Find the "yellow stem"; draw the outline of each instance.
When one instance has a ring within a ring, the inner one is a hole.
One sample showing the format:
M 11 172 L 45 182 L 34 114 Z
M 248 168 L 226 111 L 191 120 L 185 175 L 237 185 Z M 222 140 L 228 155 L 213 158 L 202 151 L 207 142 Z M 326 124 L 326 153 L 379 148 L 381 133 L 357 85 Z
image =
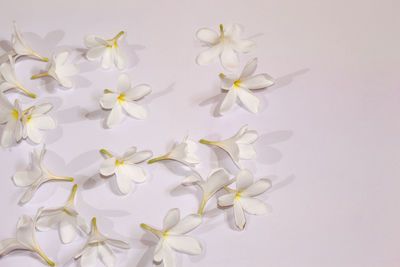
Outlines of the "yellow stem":
M 124 31 L 120 31 L 114 38 L 109 41 L 114 41 L 114 42 L 118 40 L 120 37 L 121 36 L 124 34 Z
M 162 236 L 162 232 L 147 225 L 148 224 L 141 223 L 140 226 L 145 229 L 151 232 L 158 237 Z
M 32 106 L 22 112 L 23 114 L 24 115 L 25 115 L 31 110 L 36 107 L 34 106 Z
M 217 142 L 205 140 L 204 139 L 200 139 L 202 140 L 199 140 L 199 142 L 204 144 L 215 145 Z
M 74 178 L 70 177 L 66 177 L 54 175 L 55 174 L 50 173 L 51 177 L 56 180 L 69 181 L 74 181 Z
M 224 188 L 227 192 L 232 193 L 236 192 L 234 191 L 236 190 L 233 190 L 226 186 L 224 186 Z
M 222 73 L 221 73 L 218 75 L 222 78 L 226 78 L 226 75 Z
M 31 92 L 21 85 L 18 87 L 18 88 L 22 90 L 31 97 L 34 98 L 38 97 L 37 96 Z
M 92 223 L 94 228 L 94 232 L 98 232 L 98 229 L 96 219 L 94 216 L 92 219 Z
M 32 54 L 37 57 L 43 61 L 47 62 L 50 60 L 47 58 L 43 57 L 36 53 L 37 52 L 32 51 Z
M 113 93 L 113 91 L 111 91 L 108 89 L 104 89 L 104 92 L 107 93 Z
M 35 79 L 42 77 L 49 76 L 51 75 L 47 72 L 42 72 L 44 73 L 40 73 L 36 75 L 33 75 L 31 78 L 32 80 Z
M 165 155 L 155 158 L 152 159 L 147 162 L 149 164 L 159 161 L 167 159 L 166 156 L 167 155 Z
M 55 266 L 55 263 L 50 260 L 44 253 L 40 248 L 38 250 L 37 248 L 37 253 L 51 266 Z
M 71 194 L 68 201 L 74 202 L 73 201 L 74 199 L 76 194 L 77 188 L 78 187 L 77 184 L 74 184 Z
M 105 149 L 101 149 L 100 152 L 101 153 L 106 155 L 111 158 L 112 157 L 114 156 L 106 150 Z
M 198 211 L 199 216 L 200 215 L 202 214 L 206 204 L 208 200 L 207 198 L 203 197 L 203 199 L 200 207 Z

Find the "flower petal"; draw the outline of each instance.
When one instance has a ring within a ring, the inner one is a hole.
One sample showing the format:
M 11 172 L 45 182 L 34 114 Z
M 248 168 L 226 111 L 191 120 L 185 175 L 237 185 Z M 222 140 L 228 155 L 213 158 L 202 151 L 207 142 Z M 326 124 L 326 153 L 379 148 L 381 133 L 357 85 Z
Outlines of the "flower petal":
M 123 165 L 119 165 L 121 166 L 117 167 L 116 172 L 115 171 L 116 177 L 117 185 L 119 189 L 122 194 L 127 194 L 131 192 L 132 190 L 132 178 L 131 176 L 132 174 L 129 168 L 126 167 L 128 166 Z
M 53 107 L 54 106 L 50 103 L 44 103 L 39 105 L 38 105 L 33 109 L 32 114 L 44 114 L 50 111 Z
M 231 89 L 233 86 L 235 81 L 239 79 L 236 77 L 231 76 L 223 75 L 223 78 L 220 74 L 219 78 L 220 76 L 221 83 L 220 87 L 225 90 L 231 90 Z
M 9 120 L 3 130 L 3 132 L 1 138 L 1 145 L 4 147 L 9 147 L 14 143 L 16 138 L 15 131 L 18 121 L 13 119 L 12 119 L 10 120 Z
M 28 186 L 34 183 L 38 178 L 41 174 L 42 173 L 38 170 L 35 170 L 31 171 L 18 171 L 14 174 L 13 179 L 16 185 L 19 186 Z
M 41 183 L 36 183 L 34 184 L 33 184 L 27 189 L 22 197 L 19 202 L 22 204 L 24 204 L 31 200 Z
M 127 90 L 131 88 L 131 80 L 128 74 L 124 73 L 123 73 L 119 75 L 117 83 L 118 90 L 121 92 L 125 92 Z
M 238 143 L 239 153 L 239 158 L 242 159 L 252 159 L 256 157 L 256 152 L 253 146 L 253 145 L 250 144 Z
M 202 65 L 207 65 L 215 61 L 221 53 L 223 49 L 221 44 L 218 44 L 214 46 L 207 49 L 203 51 L 197 56 L 196 60 L 197 64 Z
M 96 46 L 99 46 L 99 43 L 96 38 L 97 38 L 97 36 L 92 34 L 90 35 L 85 36 L 84 40 L 85 44 L 88 48 Z
M 59 228 L 60 237 L 63 243 L 66 244 L 72 242 L 76 237 L 78 233 L 76 228 L 69 220 L 65 220 L 60 221 Z
M 189 214 L 177 223 L 176 225 L 169 229 L 169 233 L 173 234 L 174 235 L 182 235 L 186 233 L 191 231 L 197 227 L 202 223 L 202 217 L 198 214 Z
M 195 184 L 199 184 L 203 181 L 200 178 L 192 175 L 191 176 L 185 177 L 181 182 L 181 184 L 186 186 Z
M 1 257 L 9 253 L 10 252 L 16 250 L 25 249 L 27 248 L 23 246 L 14 238 L 9 238 L 0 241 L 0 255 Z
M 102 56 L 102 60 L 101 64 L 102 68 L 107 69 L 111 67 L 113 63 L 113 56 L 112 49 L 108 47 L 106 47 Z
M 47 231 L 52 228 L 57 224 L 64 219 L 63 213 L 62 210 L 58 209 L 53 209 L 49 210 L 45 210 L 41 211 L 41 212 L 36 220 L 36 221 L 35 225 L 37 230 L 42 231 Z
M 242 80 L 242 84 L 247 88 L 250 89 L 260 89 L 268 87 L 274 84 L 274 78 L 273 78 L 267 74 L 263 73 L 265 74 L 259 74 L 252 77 L 248 77 L 248 78 Z
M 240 100 L 247 109 L 254 113 L 257 113 L 259 110 L 260 104 L 260 100 L 252 93 L 247 89 L 242 87 L 237 90 L 238 96 Z
M 76 222 L 78 226 L 79 226 L 81 230 L 87 234 L 91 233 L 90 232 L 90 226 L 86 221 L 84 218 L 79 215 L 77 215 L 76 218 Z
M 146 150 L 144 151 L 140 151 L 128 157 L 124 157 L 124 161 L 128 163 L 139 163 L 147 160 L 153 156 L 153 154 L 150 150 Z
M 127 65 L 126 55 L 125 55 L 124 51 L 122 51 L 119 47 L 115 46 L 114 45 L 112 49 L 113 53 L 114 63 L 116 67 L 120 70 L 124 69 Z
M 55 61 L 56 65 L 60 65 L 61 66 L 65 64 L 68 58 L 69 54 L 69 52 L 68 51 L 64 51 L 60 53 L 55 56 Z
M 112 267 L 115 265 L 116 261 L 116 257 L 110 248 L 106 245 L 98 245 L 98 254 L 100 258 L 103 262 L 106 267 Z
M 229 90 L 225 97 L 220 106 L 219 113 L 222 115 L 226 114 L 232 107 L 236 101 L 237 95 L 237 90 L 233 89 Z
M 264 214 L 268 212 L 268 207 L 265 203 L 258 199 L 249 197 L 242 197 L 237 201 L 239 201 L 243 209 L 247 212 L 254 215 L 260 215 Z
M 105 242 L 110 245 L 123 249 L 129 249 L 130 247 L 131 246 L 127 243 L 121 240 L 113 239 L 106 239 Z
M 138 100 L 151 93 L 152 89 L 151 88 L 148 84 L 141 84 L 131 88 L 127 89 L 124 93 L 125 93 L 127 99 L 130 100 Z
M 163 242 L 162 254 L 163 260 L 163 267 L 176 267 L 176 263 L 175 259 L 174 254 L 170 246 L 165 242 Z
M 216 192 L 225 186 L 229 181 L 229 175 L 225 169 L 221 168 L 212 171 L 203 187 L 204 191 L 205 194 L 209 197 L 211 197 Z
M 235 201 L 234 206 L 234 212 L 235 222 L 238 228 L 242 230 L 244 229 L 246 222 L 246 220 L 243 209 L 242 210 L 241 202 L 237 201 Z
M 37 244 L 35 236 L 34 225 L 32 218 L 26 215 L 22 215 L 19 219 L 17 224 L 17 228 L 16 237 L 17 241 L 27 247 L 32 249 L 36 248 L 36 244 Z
M 39 115 L 41 116 L 37 116 L 33 117 L 29 123 L 33 123 L 31 124 L 35 126 L 33 127 L 43 130 L 50 130 L 56 128 L 56 122 L 53 117 L 52 117 L 49 115 Z
M 163 259 L 163 246 L 164 240 L 162 239 L 160 239 L 157 244 L 154 251 L 153 261 L 157 262 L 155 263 L 160 263 Z
M 253 182 L 253 175 L 250 171 L 246 169 L 243 169 L 239 171 L 236 177 L 236 186 L 237 190 L 244 190 L 250 186 Z
M 214 31 L 210 29 L 206 28 L 200 28 L 196 33 L 197 38 L 202 41 L 213 45 L 217 43 L 219 40 L 219 35 Z
M 101 57 L 102 57 L 104 53 L 105 53 L 107 48 L 103 46 L 98 46 L 88 49 L 87 53 L 86 54 L 87 59 L 91 61 L 96 60 Z
M 115 93 L 106 93 L 101 97 L 100 102 L 100 104 L 102 108 L 107 109 L 112 109 L 117 103 L 119 95 Z
M 243 80 L 243 79 L 248 77 L 252 75 L 255 71 L 257 67 L 257 62 L 258 62 L 257 58 L 254 58 L 248 62 L 244 68 L 240 76 L 240 80 L 244 81 Z
M 122 157 L 123 161 L 125 161 L 136 153 L 137 149 L 135 146 L 131 146 L 133 147 L 129 147 L 124 153 Z
M 119 123 L 122 119 L 122 109 L 121 105 L 118 104 L 114 106 L 111 111 L 107 118 L 107 125 L 109 128 L 113 127 Z
M 163 231 L 168 230 L 170 229 L 178 223 L 180 219 L 180 213 L 179 209 L 175 208 L 169 210 L 163 220 Z
M 255 45 L 254 41 L 242 39 L 240 40 L 235 40 L 232 44 L 233 48 L 237 51 L 243 53 L 248 53 Z
M 230 193 L 223 195 L 218 198 L 218 205 L 222 207 L 232 206 L 234 203 L 235 198 L 236 194 L 237 193 Z
M 33 123 L 31 122 L 30 121 L 28 127 L 26 127 L 26 133 L 30 140 L 37 144 L 41 143 L 43 139 L 44 135 L 43 134 L 38 128 L 34 127 L 34 125 L 30 125 Z
M 221 63 L 225 69 L 232 71 L 233 71 L 238 68 L 239 64 L 239 60 L 237 55 L 235 51 L 230 47 L 224 47 L 224 48 L 221 54 Z
M 177 251 L 192 255 L 196 255 L 201 254 L 202 250 L 202 246 L 198 240 L 192 237 L 188 236 L 182 236 L 168 235 L 166 239 L 166 240 L 171 247 Z
M 90 267 L 94 265 L 96 261 L 97 257 L 97 252 L 98 254 L 97 248 L 98 250 L 97 246 L 87 246 L 82 253 L 80 261 L 81 267 Z
M 103 161 L 100 166 L 100 173 L 105 176 L 109 176 L 114 174 L 116 170 L 116 159 L 114 156 Z
M 253 143 L 257 140 L 259 136 L 257 131 L 253 130 L 247 130 L 247 125 L 244 132 L 242 132 L 238 137 L 237 135 L 236 143 L 240 143 L 249 144 Z
M 145 119 L 147 116 L 147 112 L 145 108 L 138 104 L 134 102 L 127 101 L 123 101 L 125 102 L 122 102 L 122 106 L 127 113 L 133 117 L 139 119 Z
M 242 196 L 245 197 L 252 197 L 260 194 L 266 191 L 272 186 L 271 182 L 267 179 L 261 179 L 259 180 L 244 190 L 243 189 Z
M 145 181 L 147 179 L 147 175 L 143 169 L 143 168 L 134 164 L 124 164 L 118 168 L 121 169 L 122 167 L 125 173 L 126 171 L 126 175 L 132 180 L 137 183 L 141 183 Z

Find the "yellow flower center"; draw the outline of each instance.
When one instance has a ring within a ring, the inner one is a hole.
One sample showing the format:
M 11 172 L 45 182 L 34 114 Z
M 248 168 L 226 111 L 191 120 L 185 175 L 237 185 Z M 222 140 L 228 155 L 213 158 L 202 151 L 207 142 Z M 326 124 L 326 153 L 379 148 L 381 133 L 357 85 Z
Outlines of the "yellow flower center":
M 14 119 L 18 119 L 19 115 L 19 114 L 18 110 L 14 109 L 12 112 L 12 116 Z
M 235 200 L 234 198 L 235 201 L 241 198 L 242 190 L 239 190 L 235 196 Z
M 168 234 L 168 230 L 166 231 L 165 231 L 163 235 L 163 239 L 167 239 L 166 238 Z
M 121 160 L 117 159 L 115 164 L 118 166 L 119 166 L 125 162 L 123 161 L 119 161 Z
M 239 79 L 235 81 L 234 84 L 234 88 L 239 88 L 242 81 Z
M 126 101 L 125 96 L 125 94 L 120 94 L 118 98 L 119 103 L 120 102 L 122 102 Z

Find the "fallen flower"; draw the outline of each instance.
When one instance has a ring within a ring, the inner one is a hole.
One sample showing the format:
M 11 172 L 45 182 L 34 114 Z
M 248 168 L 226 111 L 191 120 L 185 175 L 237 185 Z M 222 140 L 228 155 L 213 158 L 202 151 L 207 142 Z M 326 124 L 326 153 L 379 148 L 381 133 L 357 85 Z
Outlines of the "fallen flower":
M 0 92 L 0 124 L 6 124 L 3 131 L 1 138 L 1 146 L 5 148 L 11 146 L 15 142 L 17 142 L 21 140 L 23 133 L 23 127 L 21 121 L 21 117 L 23 113 L 18 100 L 15 101 L 13 106 L 4 95 Z
M 56 128 L 56 122 L 53 117 L 47 114 L 52 108 L 52 104 L 48 103 L 44 103 L 37 106 L 33 106 L 23 112 L 22 120 L 23 124 L 23 138 L 28 138 L 35 143 L 40 144 L 43 140 L 43 134 L 40 130 L 50 130 Z

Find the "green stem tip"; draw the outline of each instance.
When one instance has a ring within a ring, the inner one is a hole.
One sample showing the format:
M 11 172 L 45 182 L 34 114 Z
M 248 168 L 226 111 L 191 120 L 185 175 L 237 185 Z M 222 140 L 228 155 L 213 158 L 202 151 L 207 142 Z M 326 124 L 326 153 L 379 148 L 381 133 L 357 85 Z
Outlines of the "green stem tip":
M 151 164 L 155 162 L 167 159 L 165 155 L 163 156 L 162 156 L 155 158 L 152 159 L 147 162 L 149 164 Z
M 106 155 L 111 158 L 112 157 L 114 156 L 111 154 L 111 153 L 104 149 L 101 149 L 100 152 L 101 153 L 105 155 Z

